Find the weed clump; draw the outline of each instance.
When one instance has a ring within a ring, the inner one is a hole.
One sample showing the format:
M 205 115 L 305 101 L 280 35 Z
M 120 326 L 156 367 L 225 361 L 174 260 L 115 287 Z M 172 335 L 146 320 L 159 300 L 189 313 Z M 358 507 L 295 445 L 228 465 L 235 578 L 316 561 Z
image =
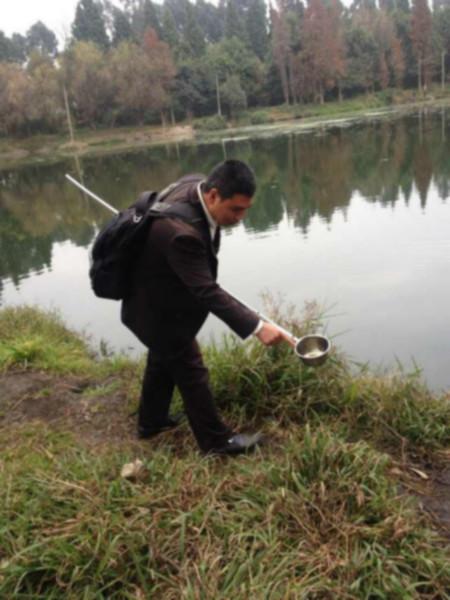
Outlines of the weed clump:
M 0 311 L 0 369 L 4 370 L 8 368 L 31 368 L 47 370 L 62 373 L 82 373 L 91 370 L 93 354 L 89 349 L 87 341 L 66 327 L 58 313 L 29 306 L 6 307 Z

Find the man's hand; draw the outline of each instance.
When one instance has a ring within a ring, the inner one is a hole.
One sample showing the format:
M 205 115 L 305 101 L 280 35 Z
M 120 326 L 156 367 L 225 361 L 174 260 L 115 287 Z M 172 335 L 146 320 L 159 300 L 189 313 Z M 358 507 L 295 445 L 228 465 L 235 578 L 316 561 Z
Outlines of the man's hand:
M 264 322 L 264 323 L 260 331 L 255 336 L 264 344 L 268 346 L 274 345 L 282 342 L 287 341 L 290 345 L 295 346 L 295 342 L 293 338 L 287 335 L 283 332 L 276 326 L 270 323 Z

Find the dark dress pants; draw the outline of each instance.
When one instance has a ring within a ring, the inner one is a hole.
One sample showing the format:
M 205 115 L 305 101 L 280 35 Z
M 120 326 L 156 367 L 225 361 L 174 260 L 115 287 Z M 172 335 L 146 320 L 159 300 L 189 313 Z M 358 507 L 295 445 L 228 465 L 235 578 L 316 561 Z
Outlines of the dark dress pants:
M 175 385 L 180 390 L 188 420 L 201 450 L 206 451 L 223 445 L 233 432 L 222 422 L 216 409 L 209 383 L 208 371 L 203 362 L 202 356 L 197 342 L 194 339 L 182 354 L 173 359 L 162 358 L 149 351 L 144 376 L 139 411 L 139 425 L 144 427 L 162 424 L 167 418 Z

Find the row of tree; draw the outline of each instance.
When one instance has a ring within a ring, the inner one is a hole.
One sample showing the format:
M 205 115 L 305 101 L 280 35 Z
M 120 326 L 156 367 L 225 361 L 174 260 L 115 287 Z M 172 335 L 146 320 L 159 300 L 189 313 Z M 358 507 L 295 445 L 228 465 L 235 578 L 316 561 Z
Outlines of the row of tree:
M 5 135 L 62 130 L 69 111 L 78 124 L 88 126 L 141 123 L 226 112 L 230 116 L 250 106 L 314 102 L 393 87 L 416 86 L 423 92 L 434 78 L 445 85 L 450 46 L 450 0 L 435 0 L 432 11 L 424 0 L 361 0 L 356 0 L 347 8 L 338 0 L 280 0 L 267 7 L 264 0 L 220 0 L 217 6 L 203 0 L 166 0 L 160 5 L 148 0 L 123 0 L 120 8 L 107 0 L 79 0 L 69 36 L 60 51 L 55 34 L 39 21 L 24 36 L 16 33 L 9 38 L 0 31 L 0 132 Z

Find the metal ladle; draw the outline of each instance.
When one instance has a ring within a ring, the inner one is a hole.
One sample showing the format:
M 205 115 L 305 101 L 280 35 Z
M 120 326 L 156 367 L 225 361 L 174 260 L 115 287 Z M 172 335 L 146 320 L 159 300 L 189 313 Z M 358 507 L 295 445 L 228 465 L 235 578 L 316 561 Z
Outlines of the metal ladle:
M 310 366 L 320 366 L 327 360 L 329 352 L 331 348 L 331 344 L 328 338 L 318 334 L 311 334 L 303 336 L 299 338 L 262 313 L 256 310 L 223 288 L 222 288 L 238 302 L 259 316 L 263 320 L 275 326 L 288 338 L 288 342 L 294 349 L 295 354 L 300 358 L 305 365 Z

